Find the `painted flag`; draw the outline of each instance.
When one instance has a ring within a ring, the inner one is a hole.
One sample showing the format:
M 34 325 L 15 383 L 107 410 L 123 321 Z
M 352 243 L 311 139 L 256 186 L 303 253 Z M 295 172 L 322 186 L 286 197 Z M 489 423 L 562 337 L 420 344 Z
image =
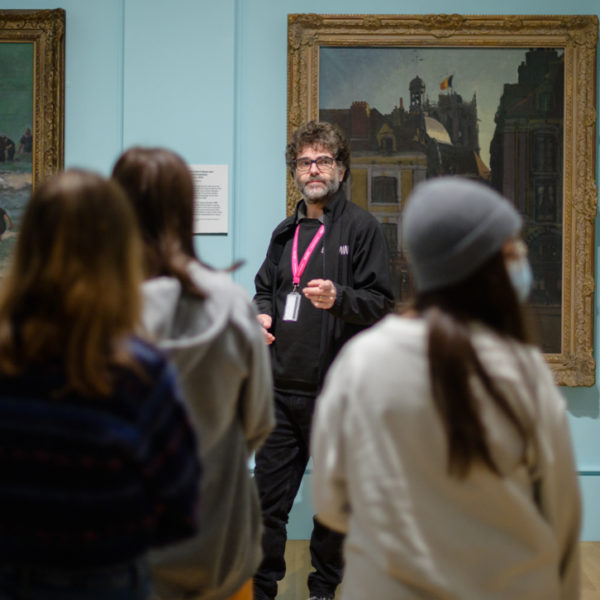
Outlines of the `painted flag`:
M 440 90 L 444 90 L 452 86 L 453 75 L 451 75 L 447 77 L 440 83 Z

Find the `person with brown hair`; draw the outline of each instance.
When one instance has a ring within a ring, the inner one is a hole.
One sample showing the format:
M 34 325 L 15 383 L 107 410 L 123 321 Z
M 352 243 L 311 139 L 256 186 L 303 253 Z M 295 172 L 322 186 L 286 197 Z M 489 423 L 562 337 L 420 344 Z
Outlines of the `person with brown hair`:
M 37 187 L 26 207 L 12 263 L 0 290 L 0 570 L 0 598 L 22 598 L 74 600 L 147 600 L 151 592 L 145 554 L 149 548 L 191 536 L 197 528 L 195 513 L 200 473 L 195 436 L 180 398 L 174 373 L 160 353 L 135 335 L 140 315 L 141 246 L 135 217 L 120 187 L 99 175 L 81 170 L 69 170 L 45 180 Z
M 261 518 L 257 493 L 247 460 L 265 439 L 273 425 L 271 378 L 268 357 L 254 308 L 246 292 L 225 273 L 212 270 L 201 263 L 196 256 L 193 237 L 193 182 L 191 172 L 181 157 L 168 149 L 133 147 L 120 156 L 113 169 L 113 177 L 125 190 L 138 218 L 144 242 L 145 276 L 143 322 L 176 367 L 185 399 L 200 439 L 199 451 L 205 470 L 201 488 L 202 503 L 199 507 L 200 532 L 193 540 L 151 555 L 157 600 L 172 600 L 192 597 L 198 600 L 252 599 L 251 577 L 260 561 Z
M 347 572 L 341 596 L 343 600 L 422 598 L 444 600 L 484 599 L 489 600 L 572 599 L 579 598 L 579 559 L 580 499 L 564 401 L 539 350 L 530 343 L 521 307 L 531 288 L 532 280 L 526 246 L 519 236 L 523 221 L 514 206 L 487 185 L 457 177 L 439 177 L 418 185 L 410 196 L 403 217 L 403 239 L 417 290 L 414 305 L 405 315 L 393 315 L 348 344 L 333 365 L 317 405 L 313 436 L 314 474 L 313 495 L 318 516 L 331 527 L 347 534 L 345 549 Z

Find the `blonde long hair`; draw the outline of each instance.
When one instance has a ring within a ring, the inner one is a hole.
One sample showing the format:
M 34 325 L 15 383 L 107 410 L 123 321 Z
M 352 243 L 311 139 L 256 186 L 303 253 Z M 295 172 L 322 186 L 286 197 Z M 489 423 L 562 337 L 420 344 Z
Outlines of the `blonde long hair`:
M 141 306 L 140 285 L 142 280 L 141 245 L 134 214 L 122 191 L 116 183 L 91 172 L 72 169 L 47 179 L 34 192 L 26 208 L 13 259 L 0 291 L 0 371 L 9 375 L 18 373 L 31 366 L 58 359 L 64 364 L 68 388 L 86 395 L 108 395 L 112 390 L 111 365 L 135 365 L 124 341 L 138 325 Z

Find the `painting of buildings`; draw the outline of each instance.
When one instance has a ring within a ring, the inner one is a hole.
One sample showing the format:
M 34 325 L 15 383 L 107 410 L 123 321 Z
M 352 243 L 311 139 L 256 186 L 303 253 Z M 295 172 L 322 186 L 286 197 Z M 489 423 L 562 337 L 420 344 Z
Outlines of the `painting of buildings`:
M 400 305 L 411 297 L 411 283 L 401 239 L 402 213 L 413 187 L 425 178 L 454 174 L 476 179 L 492 186 L 514 203 L 525 219 L 524 236 L 530 248 L 535 283 L 530 305 L 539 328 L 545 352 L 560 351 L 561 280 L 562 166 L 562 54 L 554 49 L 478 51 L 481 65 L 479 81 L 475 61 L 469 66 L 470 56 L 458 50 L 423 49 L 411 57 L 415 65 L 413 76 L 400 82 L 388 77 L 387 85 L 398 84 L 398 100 L 390 110 L 384 110 L 361 97 L 370 89 L 358 87 L 348 106 L 329 107 L 325 101 L 320 104 L 319 119 L 337 124 L 351 142 L 351 177 L 347 191 L 350 200 L 370 211 L 381 222 L 389 245 L 394 291 Z M 491 65 L 509 56 L 506 82 L 494 80 L 494 93 L 490 94 Z M 472 82 L 466 95 L 455 83 L 455 74 L 469 70 Z M 435 83 L 430 92 L 426 80 L 415 71 L 426 72 Z M 330 79 L 321 77 L 321 86 Z M 485 141 L 480 144 L 482 128 Z M 404 64 L 405 75 L 410 65 Z M 339 49 L 327 48 L 327 53 Z M 449 71 L 454 74 L 439 76 Z
M 545 352 L 560 352 L 562 276 L 563 166 L 564 59 L 555 49 L 535 49 L 527 52 L 525 61 L 519 67 L 517 83 L 505 85 L 496 116 L 496 127 L 490 150 L 492 185 L 515 204 L 524 217 L 524 233 L 534 274 L 534 287 L 530 302 L 535 311 L 538 328 Z

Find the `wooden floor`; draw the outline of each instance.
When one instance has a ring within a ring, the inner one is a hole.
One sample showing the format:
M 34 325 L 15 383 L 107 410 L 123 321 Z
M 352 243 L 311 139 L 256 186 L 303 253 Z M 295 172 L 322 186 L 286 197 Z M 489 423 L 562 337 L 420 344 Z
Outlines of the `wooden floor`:
M 308 600 L 308 591 L 306 583 L 308 573 L 310 569 L 310 559 L 308 541 L 302 540 L 296 540 L 287 542 L 286 551 L 287 574 L 279 588 L 278 600 Z M 582 591 L 581 600 L 600 600 L 600 542 L 581 542 L 582 567 L 581 582 Z
M 277 600 L 307 600 L 309 596 L 307 584 L 307 577 L 310 570 L 310 559 L 309 544 L 308 540 L 288 540 L 285 553 L 286 567 L 286 576 L 279 586 Z M 339 591 L 336 597 L 339 598 Z
M 581 575 L 582 589 L 581 600 L 600 600 L 600 542 L 581 542 L 582 573 Z

